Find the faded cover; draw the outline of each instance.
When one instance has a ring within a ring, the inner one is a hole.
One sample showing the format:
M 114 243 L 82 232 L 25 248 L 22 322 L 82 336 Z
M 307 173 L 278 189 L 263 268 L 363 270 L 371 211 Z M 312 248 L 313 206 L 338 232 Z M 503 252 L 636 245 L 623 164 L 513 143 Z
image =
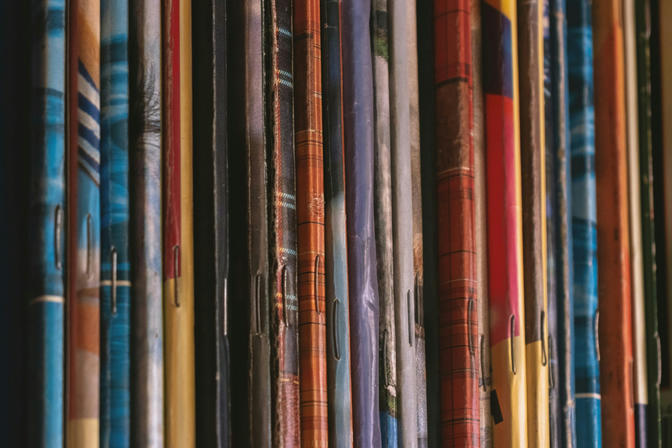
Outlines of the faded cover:
M 483 88 L 485 95 L 485 131 L 488 215 L 488 281 L 490 305 L 490 333 L 492 378 L 491 407 L 494 443 L 499 447 L 519 446 L 525 443 L 527 436 L 525 345 L 521 204 L 517 37 L 517 26 L 515 4 L 508 1 L 495 3 L 482 2 L 481 7 L 483 38 Z
M 131 432 L 133 445 L 151 448 L 162 448 L 164 444 L 164 413 L 163 338 L 161 201 L 161 0 L 130 0 L 129 31 L 129 130 L 130 196 L 131 262 L 133 266 L 131 273 L 131 364 L 131 382 L 133 386 L 131 397 Z
M 414 282 L 413 249 L 413 230 L 412 207 L 410 98 L 410 70 L 408 40 L 407 2 L 400 0 L 390 0 L 390 108 L 392 195 L 392 211 L 395 323 L 397 390 L 397 409 L 399 444 L 404 447 L 417 447 L 417 420 L 415 348 L 415 305 L 416 293 Z
M 654 214 L 654 183 L 661 180 L 654 177 L 653 168 L 651 90 L 650 37 L 651 33 L 650 14 L 650 4 L 648 0 L 635 2 L 635 18 L 638 97 L 638 132 L 641 206 L 642 253 L 645 311 L 645 341 L 646 346 L 648 411 L 646 424 L 647 428 L 647 439 L 649 446 L 660 447 L 662 441 L 660 399 L 660 341 L 658 331 L 657 285 L 656 245 Z
M 560 406 L 558 382 L 558 322 L 556 286 L 556 227 L 555 168 L 556 164 L 554 151 L 555 145 L 554 137 L 558 126 L 554 126 L 554 114 L 552 98 L 552 63 L 550 19 L 550 0 L 542 0 L 543 10 L 544 80 L 545 162 L 546 190 L 545 194 L 546 208 L 546 232 L 547 248 L 546 261 L 547 311 L 548 333 L 546 339 L 547 343 L 549 376 L 548 375 L 549 407 L 549 445 L 553 447 L 560 447 Z
M 194 169 L 197 174 L 194 179 L 194 218 L 195 296 L 199 298 L 195 303 L 195 357 L 198 380 L 196 384 L 196 446 L 223 448 L 231 447 L 230 362 L 228 314 L 229 304 L 229 199 L 227 101 L 227 26 L 226 2 L 215 0 L 194 0 L 192 4 L 193 45 Z
M 590 2 L 582 0 L 567 0 L 570 109 L 572 205 L 572 242 L 574 262 L 573 269 L 575 344 L 576 442 L 578 447 L 601 447 L 601 404 L 597 332 L 599 317 L 597 313 L 598 301 L 597 281 L 598 277 L 595 172 L 595 116 L 593 104 L 593 64 L 591 11 Z M 569 400 L 566 394 L 563 360 L 561 356 L 561 402 L 564 408 Z M 564 338 L 560 338 L 560 354 L 564 355 L 563 344 Z M 562 434 L 566 434 L 566 423 L 565 419 Z M 565 447 L 568 440 L 564 438 Z
M 379 379 L 378 361 L 379 311 L 373 210 L 374 138 L 373 131 L 374 111 L 372 63 L 369 28 L 371 0 L 351 0 L 343 3 L 341 19 L 343 94 L 343 115 L 346 197 L 347 226 L 351 345 L 353 426 L 354 446 L 358 448 L 381 447 L 378 383 Z
M 630 236 L 630 258 L 632 291 L 633 371 L 633 390 L 635 421 L 635 447 L 647 447 L 648 380 L 647 375 L 645 313 L 643 248 L 642 243 L 641 191 L 640 182 L 639 145 L 637 57 L 636 53 L 637 47 L 635 20 L 635 0 L 623 0 L 623 11 L 625 83 L 627 155 L 629 216 Z
M 27 433 L 21 438 L 28 446 L 42 448 L 63 445 L 64 375 L 64 271 L 66 266 L 65 251 L 65 206 L 66 158 L 65 121 L 66 115 L 65 90 L 66 86 L 65 1 L 61 0 L 32 1 L 31 19 L 32 31 L 32 50 L 30 55 L 32 64 L 30 150 L 29 233 L 30 237 L 29 256 L 30 270 L 27 294 L 30 337 L 28 347 L 28 419 Z
M 336 448 L 347 448 L 353 446 L 350 363 L 350 337 L 346 232 L 345 184 L 342 118 L 341 47 L 340 32 L 340 0 L 321 0 L 322 40 L 323 126 L 325 177 L 325 271 L 327 326 L 327 377 L 329 440 L 329 446 Z
M 128 133 L 129 103 L 128 24 L 128 0 L 101 0 L 101 139 L 100 143 L 101 157 L 101 265 L 100 394 L 100 443 L 102 447 L 130 447 L 130 330 L 131 266 L 129 258 L 129 137 Z
M 472 39 L 469 1 L 462 0 L 434 0 L 435 73 L 437 172 L 437 195 L 439 280 L 439 307 L 441 402 L 441 446 L 454 447 L 465 445 L 480 446 L 481 433 L 480 428 L 479 372 L 480 368 L 478 320 L 478 296 L 475 222 L 473 120 L 472 73 Z M 452 25 L 457 25 L 457 32 L 452 32 Z
M 189 448 L 195 446 L 195 414 L 194 295 L 192 152 L 192 91 L 191 68 L 191 0 L 166 0 L 163 12 L 163 58 L 163 115 L 164 119 L 163 150 L 163 268 L 165 387 L 165 436 L 166 448 Z
M 480 444 L 480 448 L 489 448 L 493 446 L 492 433 L 492 423 L 490 403 L 491 378 L 490 357 L 490 332 L 488 290 L 487 247 L 487 213 L 484 117 L 484 107 L 482 81 L 482 59 L 481 0 L 470 0 L 472 63 L 473 123 L 474 168 L 474 187 L 475 223 L 476 281 L 478 288 L 478 349 L 479 353 L 478 368 Z
M 417 43 L 418 39 L 416 2 L 410 0 L 407 4 L 407 31 L 409 86 L 409 117 L 411 156 L 411 175 L 413 238 L 414 300 L 413 304 L 415 320 L 415 382 L 416 404 L 417 436 L 419 447 L 428 447 L 427 391 L 424 316 L 424 278 L 422 192 L 421 175 L 421 153 L 420 130 L 418 53 Z
M 272 444 L 277 447 L 300 446 L 300 414 L 299 365 L 300 361 L 299 340 L 299 311 L 297 273 L 297 204 L 295 185 L 295 145 L 293 95 L 294 72 L 292 62 L 292 2 L 288 0 L 271 0 L 265 4 L 269 21 L 265 71 L 268 99 L 269 126 L 266 130 L 269 146 L 267 179 L 273 195 L 269 200 L 269 282 L 270 290 L 268 308 L 270 315 L 270 328 Z
M 383 448 L 394 448 L 398 447 L 396 353 L 394 297 L 392 198 L 392 182 L 390 142 L 390 94 L 389 75 L 388 0 L 373 0 L 374 17 L 372 19 L 372 45 L 374 53 L 373 71 L 374 75 L 375 107 L 374 201 L 375 211 L 375 226 L 378 286 L 380 313 L 379 342 L 379 379 L 381 439 Z
M 597 197 L 597 226 L 598 290 L 601 298 L 599 306 L 601 324 L 599 330 L 600 375 L 602 394 L 602 410 L 603 424 L 608 430 L 603 433 L 604 446 L 610 447 L 625 446 L 634 446 L 633 377 L 632 315 L 628 209 L 627 161 L 625 112 L 624 55 L 621 3 L 617 0 L 593 0 L 593 25 L 595 97 L 595 173 Z
M 527 370 L 527 405 L 528 443 L 533 446 L 549 446 L 548 417 L 548 357 L 546 339 L 547 335 L 546 244 L 546 218 L 545 139 L 543 91 L 543 5 L 539 0 L 531 1 L 520 0 L 518 4 L 518 29 L 520 104 L 520 116 L 523 230 L 523 263 L 524 273 L 526 366 Z
M 69 54 L 68 155 L 68 284 L 68 362 L 66 386 L 67 394 L 67 447 L 99 447 L 100 310 L 99 305 L 100 283 L 100 142 L 100 1 L 75 0 L 69 3 Z

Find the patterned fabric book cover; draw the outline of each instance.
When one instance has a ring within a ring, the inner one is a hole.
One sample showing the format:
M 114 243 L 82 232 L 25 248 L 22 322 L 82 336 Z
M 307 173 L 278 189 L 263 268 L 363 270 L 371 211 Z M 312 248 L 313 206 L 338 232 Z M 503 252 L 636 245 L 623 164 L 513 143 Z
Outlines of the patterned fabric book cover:
M 396 351 L 396 332 L 394 302 L 393 241 L 392 203 L 390 111 L 389 56 L 388 27 L 388 0 L 373 0 L 372 33 L 374 58 L 373 65 L 375 99 L 374 184 L 375 230 L 377 262 L 377 273 L 380 314 L 379 339 L 379 386 L 381 439 L 383 448 L 394 448 L 398 447 Z
M 543 3 L 539 1 L 518 1 L 518 50 L 519 60 L 521 165 L 523 246 L 524 291 L 525 303 L 525 330 L 527 381 L 527 405 L 528 443 L 533 446 L 545 446 L 549 445 L 548 414 L 548 375 L 546 262 L 546 191 L 544 106 L 543 85 Z
M 32 1 L 31 22 L 33 29 L 31 59 L 32 64 L 30 148 L 31 158 L 30 176 L 31 180 L 29 225 L 30 245 L 30 262 L 29 288 L 27 293 L 30 338 L 28 348 L 28 377 L 29 403 L 27 407 L 30 424 L 23 438 L 29 446 L 43 448 L 63 445 L 64 377 L 64 306 L 66 257 L 65 243 L 66 163 L 66 137 L 64 132 L 66 107 L 65 94 L 66 84 L 65 1 L 61 0 Z
M 78 0 L 69 4 L 69 94 L 68 209 L 68 296 L 68 337 L 67 420 L 67 445 L 73 447 L 99 447 L 99 438 L 100 319 L 99 297 L 100 289 L 100 233 L 101 229 L 100 200 L 100 22 L 100 0 L 86 2 Z
M 415 331 L 414 305 L 416 298 L 415 277 L 413 261 L 413 235 L 411 159 L 410 92 L 410 72 L 408 38 L 407 2 L 398 0 L 389 0 L 390 46 L 390 104 L 392 212 L 393 256 L 397 386 L 397 409 L 399 444 L 403 447 L 417 447 L 417 403 L 416 398 Z
M 300 385 L 301 421 L 300 432 L 303 446 L 328 446 L 327 371 L 325 346 L 326 342 L 325 248 L 324 181 L 322 94 L 321 65 L 320 0 L 297 0 L 294 4 L 294 38 L 296 153 L 299 280 L 298 284 L 300 335 Z
M 226 3 L 215 0 L 193 0 L 192 4 L 193 50 L 194 172 L 194 197 L 199 199 L 194 201 L 194 243 L 195 303 L 196 417 L 196 446 L 223 448 L 231 447 L 231 403 L 229 325 L 229 256 L 230 251 L 229 232 L 229 139 L 227 107 L 229 103 L 227 70 L 228 56 Z
M 595 114 L 593 104 L 593 46 L 590 2 L 582 0 L 567 0 L 570 109 L 572 202 L 571 206 L 574 266 L 573 270 L 575 343 L 576 413 L 576 441 L 578 447 L 602 447 L 600 377 L 600 371 L 597 332 L 599 323 L 598 306 L 598 275 L 596 214 L 595 155 Z M 561 404 L 565 404 L 565 398 L 562 377 L 563 372 L 561 359 Z
M 101 219 L 101 266 L 100 391 L 100 443 L 102 447 L 115 447 L 124 448 L 130 446 L 130 381 L 131 367 L 130 363 L 131 269 L 129 254 L 129 137 L 128 132 L 129 102 L 128 27 L 128 0 L 101 0 L 101 113 L 100 117 L 101 129 L 100 151 L 101 155 L 100 173 Z
M 478 373 L 480 444 L 481 448 L 489 448 L 493 446 L 492 433 L 492 423 L 490 402 L 491 380 L 490 353 L 490 332 L 488 292 L 487 223 L 486 171 L 485 152 L 484 99 L 482 81 L 482 53 L 481 0 L 470 0 L 471 43 L 472 53 L 471 63 L 473 104 L 474 189 L 474 215 L 476 272 L 478 327 Z
M 274 274 L 269 274 L 270 293 L 269 297 L 271 358 L 272 438 L 274 446 L 283 447 L 299 446 L 301 438 L 299 373 L 301 353 L 299 345 L 300 321 L 300 296 L 301 286 L 297 281 L 297 272 L 300 280 L 300 250 L 297 245 L 297 227 L 298 207 L 296 183 L 301 177 L 295 169 L 295 128 L 294 89 L 298 75 L 292 64 L 293 35 L 292 16 L 292 2 L 288 0 L 272 0 L 265 4 L 269 26 L 267 41 L 265 73 L 268 99 L 266 113 L 270 120 L 267 134 L 269 165 L 267 179 L 273 195 L 270 199 L 269 232 L 269 268 Z
M 476 237 L 474 223 L 474 171 L 472 73 L 472 39 L 469 2 L 436 0 L 434 4 L 435 80 L 436 115 L 438 227 L 440 325 L 441 425 L 441 444 L 448 447 L 478 444 L 480 439 L 479 386 L 478 314 L 478 286 L 476 280 Z M 458 24 L 457 33 L 451 32 L 451 24 Z
M 485 129 L 488 215 L 488 280 L 490 307 L 491 366 L 492 372 L 491 408 L 494 444 L 499 447 L 520 446 L 525 443 L 527 436 L 526 381 L 522 237 L 518 77 L 517 24 L 515 3 L 511 1 L 496 1 L 481 3 L 483 39 L 483 82 L 485 109 Z
M 558 127 L 554 125 L 554 114 L 552 96 L 552 54 L 550 4 L 550 0 L 542 0 L 543 10 L 544 80 L 545 168 L 546 190 L 544 199 L 546 203 L 546 234 L 547 248 L 546 261 L 547 311 L 548 333 L 546 337 L 549 373 L 548 380 L 549 402 L 549 444 L 553 447 L 560 447 L 560 412 L 559 389 L 557 385 L 559 373 L 558 367 L 558 334 L 556 282 L 556 204 L 555 192 L 556 188 L 555 169 L 556 164 L 554 151 L 555 145 L 554 137 Z
M 423 248 L 423 225 L 422 202 L 420 126 L 419 96 L 418 43 L 416 2 L 407 2 L 407 34 L 409 85 L 409 114 L 411 157 L 411 175 L 413 238 L 414 292 L 415 300 L 413 305 L 415 320 L 415 359 L 417 438 L 419 447 L 428 447 L 426 364 L 426 344 L 424 322 L 424 271 Z
M 660 377 L 659 340 L 658 326 L 656 247 L 654 213 L 654 184 L 658 181 L 653 174 L 653 163 L 651 101 L 650 26 L 650 2 L 646 0 L 635 3 L 636 57 L 637 55 L 638 113 L 639 176 L 641 200 L 641 228 L 644 293 L 647 376 L 647 439 L 649 446 L 661 447 Z
M 637 69 L 637 49 L 635 7 L 635 0 L 623 0 L 623 14 L 625 81 L 627 157 L 629 218 L 630 234 L 630 259 L 632 290 L 633 340 L 633 376 L 635 424 L 635 446 L 640 447 L 647 447 L 648 380 L 646 354 L 645 303 L 641 203 L 640 169 L 639 160 L 638 88 Z
M 348 264 L 351 342 L 353 433 L 355 447 L 381 448 L 379 404 L 378 340 L 379 336 L 379 311 L 376 260 L 373 189 L 374 173 L 374 111 L 372 57 L 370 45 L 370 0 L 354 0 L 341 3 L 342 70 L 343 82 L 343 119 L 346 197 Z
M 168 0 L 163 11 L 163 62 L 163 115 L 165 124 L 163 136 L 163 294 L 164 300 L 165 414 L 166 448 L 189 448 L 195 446 L 195 406 L 194 303 L 193 251 L 192 112 L 191 48 L 191 0 Z
M 321 0 L 322 39 L 323 129 L 325 176 L 325 264 L 327 331 L 327 378 L 329 437 L 329 446 L 337 448 L 348 448 L 353 446 L 350 352 L 350 338 L 346 233 L 345 185 L 342 114 L 341 42 L 340 31 L 340 0 Z
M 593 26 L 595 97 L 595 170 L 597 205 L 597 242 L 599 309 L 601 323 L 599 329 L 600 383 L 602 394 L 602 418 L 604 428 L 609 428 L 603 434 L 604 446 L 634 446 L 635 439 L 633 377 L 632 306 L 629 237 L 626 134 L 624 66 L 624 40 L 621 16 L 622 3 L 618 0 L 594 0 L 593 5 Z
M 161 0 L 129 0 L 129 101 L 130 194 L 131 264 L 131 344 L 131 382 L 134 388 L 131 395 L 132 431 L 132 445 L 150 448 L 162 448 L 164 444 L 163 308 L 162 293 L 161 170 L 162 165 L 161 142 L 161 72 Z

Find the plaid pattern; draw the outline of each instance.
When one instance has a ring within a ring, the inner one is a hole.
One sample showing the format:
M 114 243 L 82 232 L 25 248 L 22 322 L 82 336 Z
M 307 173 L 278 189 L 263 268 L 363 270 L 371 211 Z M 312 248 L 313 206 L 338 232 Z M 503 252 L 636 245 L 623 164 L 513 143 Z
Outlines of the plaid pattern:
M 593 95 L 592 30 L 590 2 L 579 0 L 567 0 L 570 109 L 572 203 L 572 222 L 574 269 L 574 301 L 576 402 L 576 432 L 578 447 L 595 447 L 601 445 L 601 410 L 600 379 L 596 335 L 598 297 L 597 292 L 597 252 L 595 170 L 595 133 Z
M 273 178 L 273 197 L 274 216 L 273 221 L 275 241 L 271 246 L 276 272 L 272 289 L 274 299 L 272 309 L 274 313 L 272 327 L 272 358 L 277 365 L 273 365 L 273 405 L 275 409 L 274 440 L 277 447 L 294 447 L 300 445 L 299 421 L 299 369 L 297 279 L 297 233 L 294 158 L 293 96 L 291 0 L 271 0 L 269 9 L 271 24 L 271 49 L 270 56 L 272 67 L 268 72 L 270 77 L 270 104 L 272 111 L 273 170 L 269 178 Z
M 600 357 L 600 384 L 602 395 L 602 415 L 603 427 L 609 429 L 603 432 L 603 445 L 610 447 L 625 443 L 629 446 L 634 446 L 635 441 L 632 380 L 633 368 L 631 280 L 629 246 L 628 198 L 624 85 L 624 56 L 621 2 L 617 0 L 593 0 L 592 5 L 593 18 L 595 113 L 595 173 L 597 204 L 597 226 L 598 292 L 602 300 L 599 305 L 600 321 L 599 335 Z
M 443 447 L 474 446 L 480 442 L 479 414 L 478 319 L 474 218 L 473 127 L 470 9 L 469 2 L 464 0 L 435 0 L 434 4 L 437 172 L 439 271 L 439 305 L 441 396 L 441 438 Z
M 326 365 L 326 326 L 325 273 L 323 148 L 322 111 L 320 10 L 319 0 L 297 0 L 295 4 L 294 17 L 295 34 L 296 114 L 297 188 L 299 251 L 299 299 L 301 387 L 301 424 L 302 446 L 328 447 L 328 437 Z
M 64 335 L 63 331 L 64 311 L 65 233 L 65 164 L 66 154 L 64 129 L 65 123 L 65 84 L 66 62 L 65 35 L 65 0 L 44 0 L 32 2 L 32 72 L 31 113 L 32 117 L 31 136 L 31 176 L 29 230 L 30 240 L 30 270 L 28 288 L 30 337 L 28 341 L 29 365 L 27 386 L 30 394 L 27 407 L 31 424 L 24 440 L 32 447 L 62 446 L 64 441 L 63 426 Z
M 86 2 L 77 0 L 68 5 L 70 17 L 69 52 L 71 73 L 78 74 L 70 77 L 71 100 L 70 104 L 69 153 L 68 201 L 69 223 L 69 252 L 68 313 L 68 376 L 66 388 L 69 399 L 67 413 L 67 438 L 69 446 L 84 447 L 99 441 L 98 421 L 100 412 L 99 398 L 100 354 L 100 310 L 99 305 L 100 283 L 100 129 L 100 94 L 99 89 L 100 71 L 100 36 L 90 32 L 100 27 L 100 1 Z

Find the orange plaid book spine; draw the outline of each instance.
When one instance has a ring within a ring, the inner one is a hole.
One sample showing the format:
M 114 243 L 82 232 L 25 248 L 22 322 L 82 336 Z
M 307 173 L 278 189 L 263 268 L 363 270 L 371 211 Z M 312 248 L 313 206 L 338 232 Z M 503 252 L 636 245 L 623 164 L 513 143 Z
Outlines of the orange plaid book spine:
M 295 4 L 294 14 L 295 108 L 295 123 L 297 174 L 298 255 L 299 331 L 301 430 L 302 447 L 328 447 L 326 328 L 325 269 L 324 179 L 321 68 L 320 0 L 297 0 Z
M 441 422 L 442 447 L 478 446 L 480 439 L 479 413 L 478 332 L 478 313 L 476 275 L 474 181 L 472 70 L 470 4 L 468 0 L 435 0 L 434 5 L 437 173 L 439 269 L 439 295 Z

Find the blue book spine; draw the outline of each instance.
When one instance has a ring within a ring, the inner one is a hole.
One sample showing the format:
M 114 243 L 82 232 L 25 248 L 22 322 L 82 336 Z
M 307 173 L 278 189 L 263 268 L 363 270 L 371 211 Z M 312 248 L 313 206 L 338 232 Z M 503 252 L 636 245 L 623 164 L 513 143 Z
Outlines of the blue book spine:
M 597 268 L 596 193 L 594 162 L 595 158 L 595 145 L 593 93 L 593 67 L 591 11 L 591 2 L 586 0 L 568 0 L 568 30 L 571 142 L 572 218 L 574 269 L 574 307 L 576 366 L 576 414 L 578 447 L 601 447 L 601 406 L 599 371 L 599 356 L 596 336 L 598 323 Z
M 64 445 L 64 312 L 65 226 L 65 68 L 65 0 L 33 0 L 32 5 L 32 28 L 33 32 L 32 51 L 32 96 L 30 220 L 30 236 L 29 328 L 29 407 L 27 447 L 55 447 Z
M 101 321 L 100 448 L 121 448 L 130 446 L 130 293 L 131 289 L 129 251 L 129 160 L 128 119 L 129 105 L 128 44 L 128 0 L 102 0 L 101 5 Z

